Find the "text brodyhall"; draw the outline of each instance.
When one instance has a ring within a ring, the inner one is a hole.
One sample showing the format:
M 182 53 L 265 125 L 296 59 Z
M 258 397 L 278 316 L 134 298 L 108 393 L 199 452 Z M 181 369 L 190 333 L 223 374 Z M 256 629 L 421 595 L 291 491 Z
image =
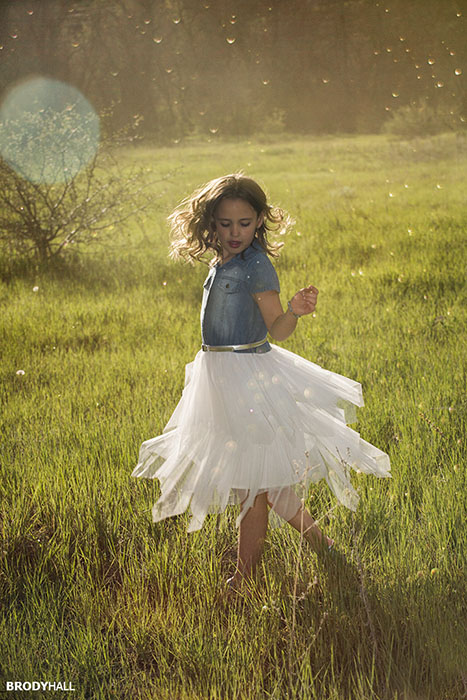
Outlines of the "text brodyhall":
M 22 692 L 42 690 L 49 691 L 75 692 L 76 689 L 73 687 L 72 683 L 47 681 L 6 681 L 6 691 L 11 691 Z

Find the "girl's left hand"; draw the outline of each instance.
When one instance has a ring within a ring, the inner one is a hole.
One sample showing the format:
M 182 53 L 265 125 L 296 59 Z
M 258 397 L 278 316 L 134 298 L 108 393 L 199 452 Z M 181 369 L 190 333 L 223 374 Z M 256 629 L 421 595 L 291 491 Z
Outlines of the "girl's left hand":
M 311 313 L 315 310 L 317 302 L 318 289 L 312 285 L 303 288 L 292 297 L 291 304 L 294 313 L 301 315 L 306 315 Z

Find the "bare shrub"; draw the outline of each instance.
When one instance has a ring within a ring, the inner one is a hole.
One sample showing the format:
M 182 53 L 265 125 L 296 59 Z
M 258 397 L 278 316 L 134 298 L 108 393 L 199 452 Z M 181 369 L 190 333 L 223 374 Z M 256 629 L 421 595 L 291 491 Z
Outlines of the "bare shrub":
M 152 179 L 150 169 L 121 166 L 117 155 L 117 148 L 131 141 L 131 134 L 120 134 L 116 137 L 102 139 L 97 152 L 80 167 L 71 166 L 65 155 L 61 160 L 45 152 L 32 177 L 26 177 L 18 165 L 0 157 L 0 249 L 10 258 L 34 259 L 44 262 L 66 256 L 68 252 L 97 242 L 107 244 L 114 228 L 132 218 L 142 223 L 142 214 L 153 210 L 158 202 L 156 185 L 166 178 Z M 25 162 L 25 150 L 29 147 L 24 138 L 24 126 L 9 130 L 24 142 L 21 162 Z M 56 114 L 57 129 L 69 128 L 69 115 Z M 43 115 L 39 114 L 27 117 L 37 121 L 36 139 L 40 139 L 40 128 Z M 79 149 L 74 148 L 73 159 L 79 158 Z M 33 157 L 37 157 L 37 141 Z

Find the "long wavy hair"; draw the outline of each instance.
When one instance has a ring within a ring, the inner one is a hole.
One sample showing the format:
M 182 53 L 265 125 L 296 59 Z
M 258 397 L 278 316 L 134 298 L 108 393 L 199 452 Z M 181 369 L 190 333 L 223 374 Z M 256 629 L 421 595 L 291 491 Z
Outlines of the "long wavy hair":
M 181 258 L 192 263 L 196 260 L 207 262 L 204 257 L 206 253 L 213 252 L 214 256 L 211 263 L 222 259 L 222 248 L 214 230 L 213 221 L 216 209 L 223 198 L 242 199 L 249 203 L 258 216 L 262 214 L 264 218 L 262 225 L 257 229 L 254 238 L 266 253 L 274 257 L 278 257 L 278 250 L 283 246 L 282 242 L 268 240 L 268 233 L 273 232 L 283 234 L 289 229 L 293 222 L 285 211 L 280 208 L 268 205 L 266 194 L 256 182 L 240 172 L 214 179 L 198 189 L 190 196 L 183 200 L 167 219 L 170 223 L 172 238 L 169 255 L 173 259 Z

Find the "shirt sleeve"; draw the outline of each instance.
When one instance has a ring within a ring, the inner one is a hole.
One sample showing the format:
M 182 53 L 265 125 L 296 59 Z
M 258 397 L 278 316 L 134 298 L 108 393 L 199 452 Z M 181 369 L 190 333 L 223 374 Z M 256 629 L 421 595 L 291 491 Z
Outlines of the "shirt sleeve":
M 259 253 L 251 262 L 248 266 L 247 270 L 246 283 L 248 290 L 250 294 L 255 294 L 266 291 L 272 290 L 280 292 L 280 286 L 278 277 L 274 267 L 266 254 Z

